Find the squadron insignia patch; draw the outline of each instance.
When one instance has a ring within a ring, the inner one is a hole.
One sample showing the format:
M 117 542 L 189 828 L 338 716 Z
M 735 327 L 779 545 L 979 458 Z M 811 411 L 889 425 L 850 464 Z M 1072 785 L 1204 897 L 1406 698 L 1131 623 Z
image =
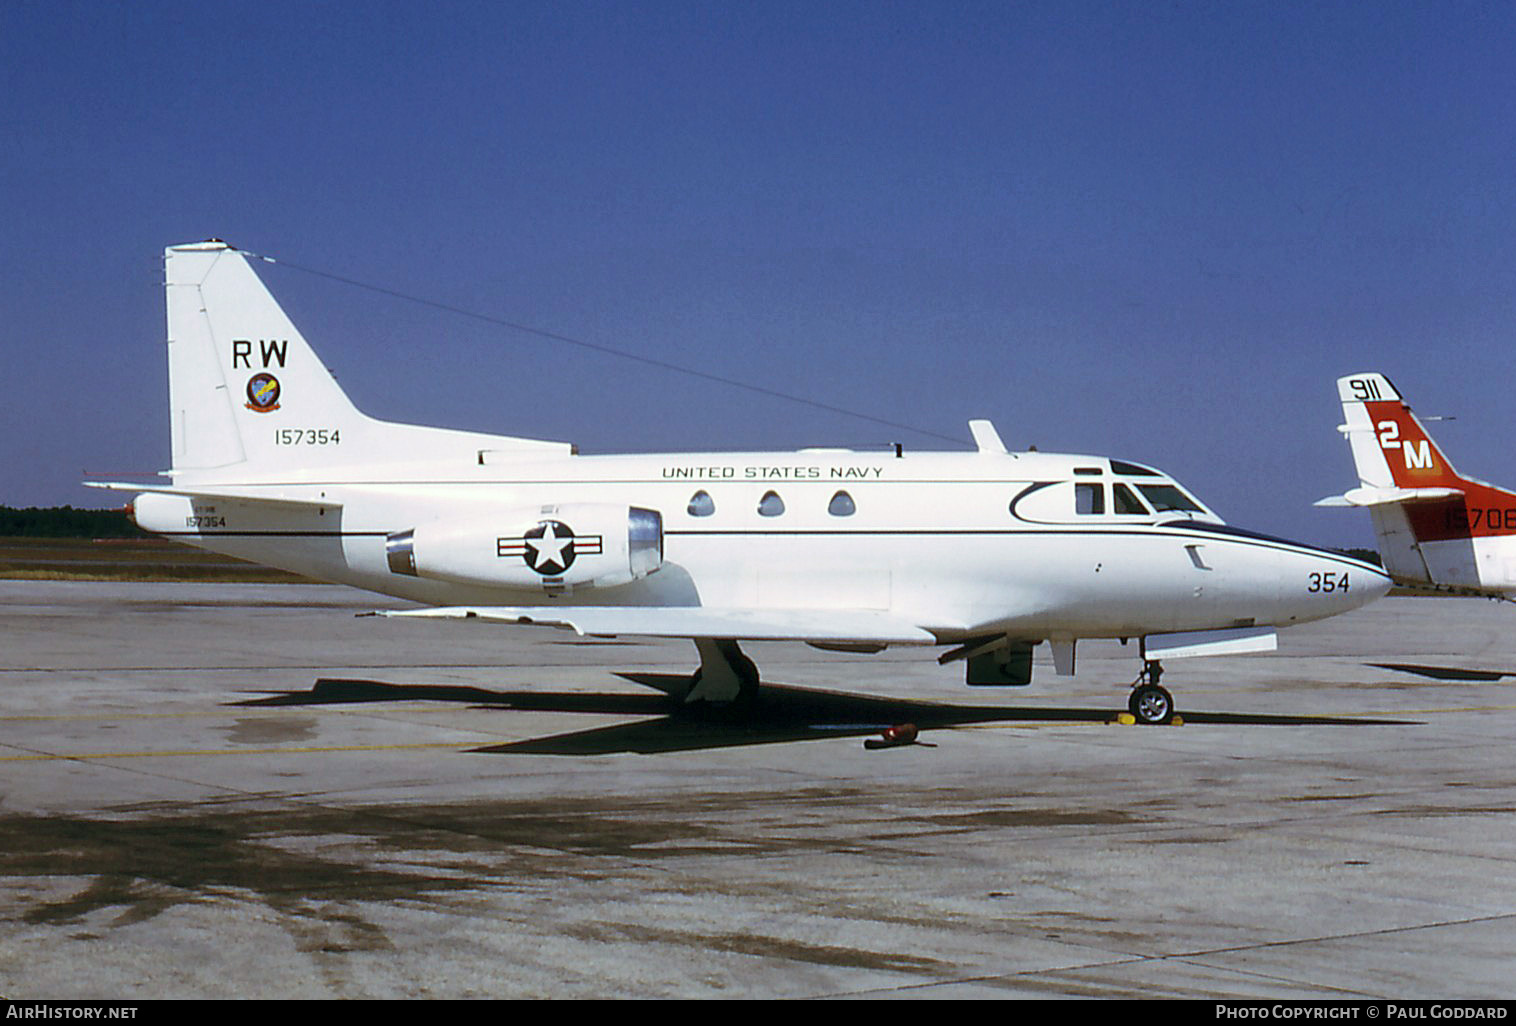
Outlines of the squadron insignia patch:
M 280 382 L 271 374 L 264 372 L 254 375 L 248 382 L 246 390 L 247 400 L 246 407 L 254 412 L 265 413 L 278 409 L 281 390 Z

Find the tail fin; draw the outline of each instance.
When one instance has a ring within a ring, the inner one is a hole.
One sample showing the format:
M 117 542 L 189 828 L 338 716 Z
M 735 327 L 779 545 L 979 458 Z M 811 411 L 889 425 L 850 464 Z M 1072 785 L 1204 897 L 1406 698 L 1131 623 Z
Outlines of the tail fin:
M 1340 378 L 1337 383 L 1345 419 L 1343 430 L 1348 437 L 1362 486 L 1368 488 L 1429 489 L 1458 489 L 1464 483 L 1389 380 L 1381 374 L 1367 373 Z
M 173 473 L 176 484 L 250 480 L 339 467 L 482 460 L 482 452 L 569 453 L 570 445 L 389 423 L 365 416 L 351 402 L 258 277 L 244 254 L 217 240 L 167 248 L 165 258 Z
M 1374 372 L 1341 377 L 1337 382 L 1345 423 L 1338 429 L 1348 437 L 1360 485 L 1341 496 L 1322 500 L 1318 505 L 1367 507 L 1370 511 L 1385 569 L 1400 582 L 1444 588 L 1503 593 L 1516 584 L 1516 494 L 1459 474 L 1388 379 Z

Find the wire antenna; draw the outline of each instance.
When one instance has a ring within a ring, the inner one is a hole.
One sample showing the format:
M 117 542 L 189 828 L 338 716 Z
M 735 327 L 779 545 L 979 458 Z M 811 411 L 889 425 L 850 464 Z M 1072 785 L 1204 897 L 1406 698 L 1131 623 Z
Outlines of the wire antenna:
M 743 390 L 767 397 L 804 405 L 812 408 L 962 445 L 962 440 L 925 429 L 731 378 L 687 367 L 639 354 L 549 331 L 469 309 L 357 280 L 341 275 L 241 249 L 230 247 L 251 258 L 347 285 L 536 337 L 635 362 L 660 369 Z

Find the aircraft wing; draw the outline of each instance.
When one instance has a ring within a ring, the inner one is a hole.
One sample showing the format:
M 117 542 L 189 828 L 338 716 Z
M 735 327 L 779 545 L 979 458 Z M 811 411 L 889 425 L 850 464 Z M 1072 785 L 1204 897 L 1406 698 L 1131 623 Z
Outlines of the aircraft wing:
M 878 610 L 763 609 L 692 607 L 517 607 L 457 606 L 379 611 L 382 616 L 458 619 L 474 618 L 504 623 L 552 626 L 574 630 L 579 635 L 607 636 L 622 635 L 675 638 L 728 638 L 736 640 L 785 640 L 813 642 L 935 645 L 934 634 L 903 619 Z

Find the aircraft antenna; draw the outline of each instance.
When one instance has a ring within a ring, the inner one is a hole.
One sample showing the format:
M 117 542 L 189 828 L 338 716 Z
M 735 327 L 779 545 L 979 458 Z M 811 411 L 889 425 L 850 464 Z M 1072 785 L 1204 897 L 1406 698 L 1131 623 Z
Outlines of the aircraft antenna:
M 781 391 L 546 330 L 457 306 L 280 259 L 229 246 L 248 257 L 343 284 L 522 333 L 639 363 L 672 372 L 833 413 L 962 445 L 962 439 Z

